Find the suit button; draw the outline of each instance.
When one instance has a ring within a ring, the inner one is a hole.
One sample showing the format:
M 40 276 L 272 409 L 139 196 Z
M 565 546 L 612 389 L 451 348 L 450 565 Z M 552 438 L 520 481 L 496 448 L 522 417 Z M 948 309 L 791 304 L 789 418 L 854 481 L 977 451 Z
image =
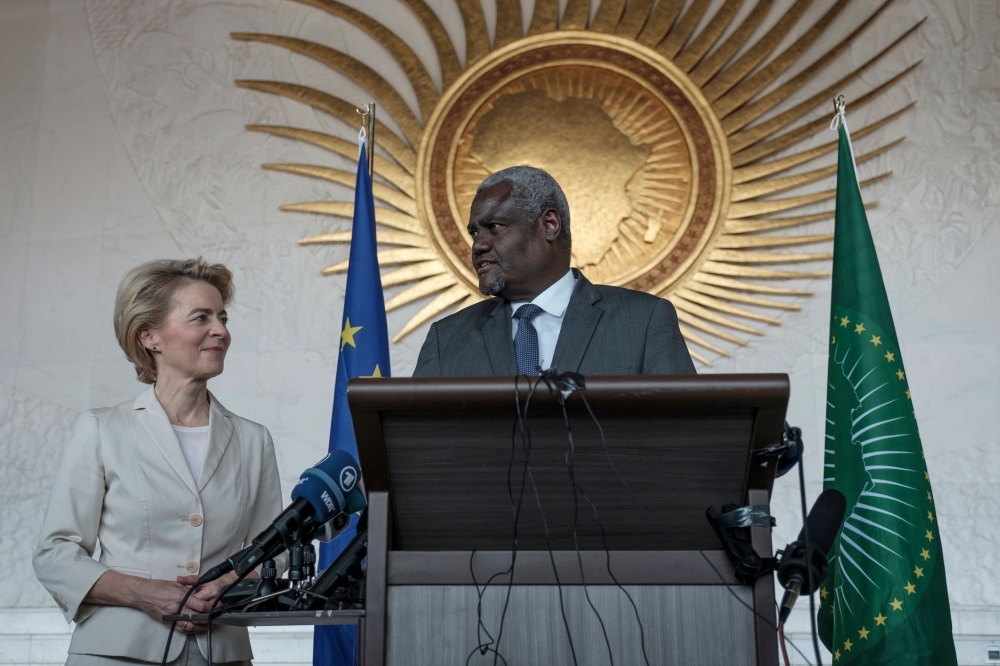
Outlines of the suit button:
M 197 563 L 193 561 L 190 561 L 185 564 L 185 568 L 187 572 L 192 574 L 196 572 L 199 567 Z
M 191 526 L 197 527 L 201 526 L 203 521 L 202 517 L 198 514 L 192 514 L 189 519 Z

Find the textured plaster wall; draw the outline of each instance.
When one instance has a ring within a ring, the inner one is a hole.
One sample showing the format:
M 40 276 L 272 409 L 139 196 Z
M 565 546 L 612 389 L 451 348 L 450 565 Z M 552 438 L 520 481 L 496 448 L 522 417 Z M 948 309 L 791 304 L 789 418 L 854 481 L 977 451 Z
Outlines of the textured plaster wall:
M 49 608 L 53 603 L 33 578 L 29 558 L 53 468 L 77 413 L 129 399 L 142 389 L 114 341 L 110 316 L 117 281 L 128 268 L 149 258 L 203 255 L 233 268 L 239 288 L 231 322 L 234 341 L 225 372 L 211 388 L 231 410 L 267 425 L 274 436 L 285 490 L 326 449 L 344 285 L 342 277 L 321 278 L 320 269 L 346 257 L 346 248 L 301 248 L 295 242 L 302 236 L 348 227 L 347 221 L 278 212 L 283 203 L 350 196 L 345 188 L 260 169 L 261 162 L 311 162 L 352 169 L 351 163 L 320 150 L 244 131 L 245 123 L 275 123 L 317 128 L 351 139 L 356 132 L 295 103 L 235 88 L 237 77 L 299 81 L 360 101 L 366 98 L 356 85 L 304 58 L 269 47 L 230 41 L 230 30 L 297 35 L 325 43 L 367 62 L 398 88 L 417 114 L 416 99 L 402 71 L 381 47 L 351 25 L 287 0 L 209 2 L 205 0 L 0 0 L 0 461 L 0 609 Z M 854 128 L 916 99 L 919 105 L 877 136 L 857 142 L 861 152 L 906 134 L 905 143 L 861 168 L 862 178 L 891 169 L 894 177 L 864 192 L 867 199 L 881 201 L 869 217 L 893 306 L 938 506 L 953 605 L 973 612 L 980 625 L 955 631 L 976 636 L 1000 635 L 1000 448 L 996 426 L 1000 405 L 1000 229 L 992 222 L 1000 210 L 1000 6 L 995 0 L 899 0 L 823 74 L 828 82 L 863 62 L 921 17 L 929 18 L 917 34 L 844 91 L 849 100 L 919 59 L 924 64 L 882 99 L 848 118 Z M 830 282 L 801 281 L 816 292 L 766 334 L 704 372 L 788 372 L 793 385 L 788 419 L 803 428 L 807 447 L 806 473 L 810 498 L 820 489 Z M 411 12 L 397 0 L 349 0 L 406 40 L 439 83 L 433 47 Z M 782 479 L 771 504 L 779 521 L 774 543 L 785 544 L 798 532 L 796 483 Z M 872 0 L 854 0 L 812 52 L 832 45 L 877 4 Z M 391 348 L 393 374 L 409 375 L 427 326 Z M 436 10 L 464 58 L 464 36 L 458 11 L 450 0 L 430 0 Z M 423 305 L 418 302 L 389 314 L 390 330 L 396 330 Z M 817 1 L 802 20 L 799 32 L 822 14 L 830 3 Z M 483 2 L 492 30 L 493 2 Z M 821 88 L 813 84 L 791 103 Z M 827 221 L 807 233 L 831 230 Z

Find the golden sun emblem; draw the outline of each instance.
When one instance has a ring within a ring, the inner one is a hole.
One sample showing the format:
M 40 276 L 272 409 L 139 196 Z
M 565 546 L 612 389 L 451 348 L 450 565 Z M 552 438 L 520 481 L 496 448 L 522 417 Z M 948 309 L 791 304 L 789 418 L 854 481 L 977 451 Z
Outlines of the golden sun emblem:
M 560 20 L 557 0 L 537 0 L 527 35 L 523 35 L 519 0 L 497 0 L 496 32 L 491 49 L 480 0 L 455 0 L 465 25 L 467 62 L 464 70 L 439 19 L 423 0 L 404 0 L 431 37 L 440 63 L 444 90 L 440 94 L 419 59 L 400 38 L 365 13 L 333 0 L 297 0 L 350 22 L 377 40 L 404 69 L 416 93 L 421 120 L 386 79 L 357 59 L 321 44 L 287 36 L 233 33 L 233 39 L 273 44 L 313 59 L 359 82 L 395 121 L 401 136 L 378 124 L 374 166 L 380 264 L 383 286 L 409 285 L 386 301 L 387 311 L 421 299 L 430 299 L 393 338 L 397 341 L 440 313 L 480 301 L 466 226 L 476 187 L 490 173 L 522 163 L 545 169 L 564 187 L 572 214 L 573 264 L 595 282 L 629 287 L 670 298 L 676 308 L 687 343 L 729 357 L 721 341 L 745 346 L 744 334 L 764 335 L 756 323 L 779 325 L 768 309 L 799 309 L 780 298 L 812 293 L 773 285 L 773 281 L 826 276 L 826 272 L 791 270 L 773 266 L 830 259 L 829 252 L 787 252 L 781 248 L 828 242 L 833 234 L 775 235 L 768 233 L 832 218 L 832 211 L 790 216 L 777 214 L 833 199 L 833 189 L 792 196 L 773 196 L 835 175 L 836 165 L 804 170 L 796 168 L 835 151 L 836 140 L 806 149 L 796 149 L 828 125 L 828 114 L 804 121 L 920 26 L 916 23 L 867 62 L 795 105 L 785 103 L 845 49 L 891 4 L 887 0 L 839 42 L 790 77 L 785 74 L 826 30 L 848 2 L 837 0 L 819 20 L 779 54 L 771 56 L 812 2 L 796 0 L 757 41 L 749 41 L 770 11 L 774 0 L 760 0 L 739 26 L 729 29 L 744 0 L 726 0 L 706 23 L 709 0 L 659 0 L 603 0 L 590 22 L 590 0 L 569 0 Z M 237 81 L 238 86 L 294 99 L 355 127 L 355 105 L 315 88 L 285 82 Z M 312 143 L 354 160 L 356 143 L 302 128 L 256 125 L 247 129 Z M 265 168 L 313 177 L 352 188 L 354 173 L 320 165 L 266 164 Z M 339 200 L 287 204 L 282 210 L 351 217 L 353 205 Z M 917 66 L 913 64 L 852 102 L 854 109 L 876 98 Z M 912 107 L 912 103 L 853 133 L 855 140 L 874 132 Z M 299 240 L 301 244 L 350 242 L 350 232 L 335 232 Z M 860 165 L 900 143 L 899 138 L 856 158 Z M 324 275 L 346 271 L 346 260 L 323 270 Z M 710 365 L 708 358 L 691 348 L 692 357 Z M 861 183 L 865 186 L 889 176 L 885 172 Z

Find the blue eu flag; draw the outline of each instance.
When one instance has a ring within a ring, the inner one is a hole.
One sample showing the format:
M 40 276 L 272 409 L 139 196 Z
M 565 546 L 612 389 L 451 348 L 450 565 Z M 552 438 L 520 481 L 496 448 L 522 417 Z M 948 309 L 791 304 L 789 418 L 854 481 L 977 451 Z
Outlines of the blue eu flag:
M 329 444 L 329 450 L 345 450 L 357 459 L 358 454 L 352 420 L 347 399 L 347 380 L 356 377 L 388 377 L 390 373 L 388 334 L 385 309 L 376 249 L 376 231 L 372 187 L 364 145 L 362 140 L 358 165 L 352 234 L 335 390 Z M 316 626 L 314 636 L 314 666 L 354 666 L 357 661 L 357 628 L 353 626 Z M 349 529 L 331 543 L 321 544 L 319 562 L 321 570 L 327 567 L 354 537 L 357 520 L 355 516 Z

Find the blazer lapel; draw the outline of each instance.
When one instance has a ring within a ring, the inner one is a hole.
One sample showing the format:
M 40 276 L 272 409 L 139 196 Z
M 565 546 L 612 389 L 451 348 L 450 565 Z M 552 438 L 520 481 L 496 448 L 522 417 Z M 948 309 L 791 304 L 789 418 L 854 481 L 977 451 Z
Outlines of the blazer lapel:
M 517 372 L 509 312 L 509 305 L 504 300 L 499 300 L 496 306 L 479 326 L 485 345 L 494 376 L 515 376 Z
M 197 485 L 199 493 L 204 489 L 216 471 L 231 441 L 234 429 L 232 421 L 232 415 L 210 392 L 210 414 L 208 451 Z
M 152 386 L 138 396 L 134 402 L 133 407 L 137 419 L 146 431 L 170 466 L 194 495 L 199 495 L 198 488 L 184 457 L 173 429 L 165 412 L 155 396 L 154 387 Z
M 551 365 L 561 371 L 569 371 L 578 372 L 588 346 L 603 312 L 596 304 L 600 301 L 601 297 L 594 285 L 575 269 L 578 281 L 565 315 Z

